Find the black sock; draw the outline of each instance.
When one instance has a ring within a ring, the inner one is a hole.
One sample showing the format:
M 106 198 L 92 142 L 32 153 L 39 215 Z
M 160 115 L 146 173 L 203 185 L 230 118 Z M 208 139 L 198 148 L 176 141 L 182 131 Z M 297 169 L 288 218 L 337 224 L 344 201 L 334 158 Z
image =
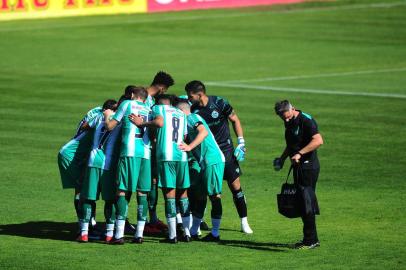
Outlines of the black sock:
M 241 188 L 240 189 L 236 191 L 232 191 L 233 193 L 233 200 L 240 218 L 247 217 L 247 207 L 245 199 L 245 196 Z

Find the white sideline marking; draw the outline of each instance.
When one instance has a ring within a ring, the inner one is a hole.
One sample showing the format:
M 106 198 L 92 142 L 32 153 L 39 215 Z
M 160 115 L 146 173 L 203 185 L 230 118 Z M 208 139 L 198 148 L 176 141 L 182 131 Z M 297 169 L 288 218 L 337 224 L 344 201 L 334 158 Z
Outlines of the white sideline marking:
M 73 28 L 78 27 L 104 26 L 121 25 L 127 25 L 145 23 L 150 23 L 176 21 L 184 21 L 203 20 L 214 19 L 233 18 L 253 16 L 264 14 L 280 14 L 301 13 L 345 10 L 375 8 L 388 8 L 402 6 L 406 6 L 406 1 L 400 1 L 402 2 L 384 3 L 361 4 L 355 5 L 347 5 L 328 7 L 305 8 L 288 10 L 274 10 L 244 13 L 225 14 L 192 16 L 186 17 L 173 17 L 165 18 L 161 16 L 156 16 L 153 18 L 142 19 L 126 21 L 110 22 L 92 22 L 73 24 L 69 23 L 65 25 L 54 25 L 50 24 L 44 25 L 27 27 L 25 26 L 20 28 L 13 26 L 10 28 L 0 28 L 0 32 L 8 32 L 25 31 L 49 29 Z M 73 18 L 71 17 L 54 17 L 49 19 L 68 18 Z M 11 21 L 2 21 L 6 23 Z M 130 14 L 134 16 L 138 14 Z M 108 14 L 105 16 L 112 16 Z
M 231 83 L 213 82 L 207 82 L 206 85 L 223 87 L 230 88 L 253 89 L 258 90 L 269 91 L 284 92 L 307 93 L 323 94 L 330 95 L 336 95 L 357 96 L 378 97 L 406 99 L 406 95 L 401 94 L 389 93 L 377 93 L 361 92 L 339 91 L 330 90 L 314 89 L 290 88 L 284 87 L 262 86 L 251 85 Z
M 397 72 L 406 71 L 406 67 L 402 68 L 382 69 L 370 70 L 366 70 L 349 72 L 329 73 L 322 74 L 306 75 L 289 76 L 275 77 L 270 77 L 254 79 L 235 80 L 227 81 L 218 81 L 212 83 L 234 83 L 257 82 L 275 81 L 292 80 L 312 78 L 335 77 L 345 76 L 358 75 L 373 74 L 382 73 Z

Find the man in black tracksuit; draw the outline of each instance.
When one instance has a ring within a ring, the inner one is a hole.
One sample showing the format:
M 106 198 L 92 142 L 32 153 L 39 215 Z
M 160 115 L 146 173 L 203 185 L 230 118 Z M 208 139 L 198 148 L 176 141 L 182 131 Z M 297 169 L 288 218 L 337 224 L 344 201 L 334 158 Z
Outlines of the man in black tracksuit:
M 315 193 L 316 185 L 320 169 L 319 161 L 317 155 L 317 148 L 324 143 L 318 128 L 316 121 L 308 114 L 296 109 L 286 100 L 275 103 L 275 112 L 284 121 L 285 127 L 285 133 L 286 147 L 280 158 L 276 158 L 274 162 L 275 169 L 281 168 L 286 158 L 290 157 L 293 167 L 294 179 L 299 191 L 300 197 L 299 201 L 302 212 L 301 216 L 303 223 L 303 240 L 295 245 L 296 248 L 310 249 L 320 246 L 317 234 L 315 216 L 319 211 L 317 200 Z

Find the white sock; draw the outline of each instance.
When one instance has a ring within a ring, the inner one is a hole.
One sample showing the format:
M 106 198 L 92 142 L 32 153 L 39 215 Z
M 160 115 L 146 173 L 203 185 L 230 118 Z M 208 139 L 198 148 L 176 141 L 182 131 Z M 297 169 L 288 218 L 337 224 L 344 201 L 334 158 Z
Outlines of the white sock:
M 220 227 L 221 219 L 213 219 L 212 217 L 212 228 L 211 232 L 213 236 L 218 237 L 219 235 L 219 231 Z
M 191 213 L 189 216 L 189 231 L 192 226 L 193 224 L 193 217 Z
M 241 217 L 241 228 L 243 232 L 250 234 L 254 233 L 253 232 L 248 223 L 248 221 L 247 217 L 243 217 L 242 219 Z
M 195 216 L 193 216 L 192 225 L 191 229 L 190 230 L 191 235 L 198 235 L 198 231 L 200 230 L 200 224 L 202 219 L 198 218 Z
M 113 237 L 114 231 L 114 224 L 106 224 L 106 236 L 111 237 Z
M 146 221 L 137 221 L 137 227 L 135 237 L 140 238 L 142 238 L 143 237 L 143 233 Z
M 89 222 L 80 222 L 80 227 L 82 237 L 84 235 L 88 235 Z
M 172 239 L 176 237 L 176 217 L 170 217 L 172 218 L 167 218 L 167 222 L 169 231 L 169 239 Z
M 117 219 L 116 222 L 116 229 L 115 238 L 118 239 L 123 238 L 124 236 L 124 230 L 125 224 L 125 220 L 123 220 Z
M 93 217 L 92 216 L 91 221 L 92 227 L 96 226 L 97 223 L 96 222 L 95 218 Z
M 182 218 L 180 213 L 177 213 L 176 216 L 176 220 L 177 224 L 182 224 Z
M 190 233 L 190 215 L 187 216 L 183 217 L 182 218 L 182 222 L 185 234 L 185 235 L 190 237 L 191 236 Z

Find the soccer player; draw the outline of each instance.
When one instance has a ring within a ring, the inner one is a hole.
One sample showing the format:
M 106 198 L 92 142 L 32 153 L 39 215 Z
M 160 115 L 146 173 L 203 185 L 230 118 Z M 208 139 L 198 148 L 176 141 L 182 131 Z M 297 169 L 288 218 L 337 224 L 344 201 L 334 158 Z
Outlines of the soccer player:
M 184 139 L 187 134 L 187 122 L 186 115 L 180 110 L 170 105 L 173 97 L 166 95 L 161 95 L 157 100 L 157 104 L 153 108 L 153 121 L 146 122 L 141 118 L 135 115 L 131 115 L 131 119 L 137 126 L 144 127 L 157 127 L 157 133 L 156 153 L 159 185 L 162 189 L 165 197 L 165 212 L 169 229 L 168 243 L 177 243 L 176 222 L 176 204 L 178 200 L 180 206 L 180 210 L 185 236 L 185 241 L 189 242 L 191 238 L 189 229 L 190 219 L 189 200 L 188 202 L 187 191 L 190 185 L 189 172 L 187 158 L 187 154 L 179 149 L 179 145 L 184 142 Z
M 120 128 L 110 132 L 105 127 L 103 114 L 100 114 L 95 121 L 96 123 L 93 139 L 92 149 L 89 156 L 88 165 L 80 194 L 81 219 L 79 223 L 81 232 L 77 239 L 80 242 L 88 242 L 88 233 L 89 223 L 91 216 L 91 205 L 97 198 L 99 185 L 101 188 L 102 197 L 105 202 L 104 212 L 106 221 L 106 243 L 112 239 L 114 229 L 115 213 L 114 209 L 115 189 L 114 180 L 115 173 L 113 169 L 113 165 L 117 159 L 118 151 L 118 147 L 117 140 L 120 134 Z M 114 100 L 107 100 L 103 106 L 103 111 L 115 109 L 117 102 Z
M 227 180 L 228 185 L 233 195 L 234 204 L 241 219 L 241 231 L 247 234 L 252 234 L 253 232 L 248 223 L 247 214 L 247 207 L 245 197 L 241 187 L 240 176 L 242 173 L 239 165 L 239 161 L 243 161 L 245 157 L 245 141 L 243 137 L 243 130 L 239 118 L 227 100 L 221 97 L 215 96 L 207 96 L 205 85 L 200 81 L 194 80 L 186 84 L 185 89 L 189 99 L 193 104 L 191 108 L 192 113 L 197 113 L 205 120 L 214 136 L 218 145 L 222 151 L 226 160 L 225 164 L 224 179 Z M 231 122 L 235 133 L 238 139 L 237 146 L 238 147 L 234 148 L 230 134 L 229 125 L 229 119 Z
M 157 177 L 157 169 L 155 151 L 155 143 L 153 139 L 152 143 L 151 170 L 151 191 L 147 195 L 148 200 L 149 216 L 149 222 L 144 229 L 150 233 L 159 233 L 167 229 L 166 225 L 160 221 L 157 215 L 156 209 L 158 198 Z M 155 76 L 149 87 L 147 88 L 148 94 L 145 104 L 150 108 L 155 105 L 155 96 L 165 93 L 170 87 L 174 85 L 174 81 L 171 75 L 163 71 L 159 71 Z
M 132 100 L 127 100 L 123 101 L 112 118 L 108 117 L 112 112 L 111 110 L 104 111 L 105 117 L 105 123 L 108 130 L 114 130 L 119 123 L 122 123 L 122 131 L 120 152 L 120 156 L 117 168 L 118 172 L 117 211 L 117 223 L 114 244 L 124 244 L 124 230 L 125 222 L 128 212 L 128 202 L 126 198 L 129 192 L 137 192 L 137 201 L 138 205 L 137 212 L 137 226 L 133 242 L 141 244 L 143 241 L 143 233 L 146 221 L 148 208 L 146 193 L 150 191 L 151 187 L 150 142 L 147 129 L 138 127 L 131 123 L 128 116 L 132 114 L 140 115 L 143 119 L 147 120 L 150 114 L 150 109 L 146 106 L 144 102 L 147 96 L 147 91 L 141 87 L 130 86 L 133 88 L 132 93 Z
M 78 220 L 80 219 L 79 196 L 81 185 L 87 165 L 87 162 L 92 145 L 94 129 L 97 122 L 96 121 L 102 113 L 102 107 L 99 106 L 94 108 L 87 112 L 78 125 L 75 136 L 61 148 L 58 154 L 58 163 L 61 179 L 63 189 L 68 189 L 72 188 L 75 189 L 74 200 L 74 205 Z M 92 227 L 96 224 L 94 217 L 95 213 L 95 203 L 92 207 Z
M 194 179 L 195 183 L 193 192 L 197 200 L 194 202 L 193 217 L 193 224 L 190 231 L 192 238 L 198 239 L 198 231 L 203 217 L 208 195 L 212 204 L 211 216 L 212 222 L 212 228 L 211 233 L 204 237 L 202 241 L 219 241 L 220 237 L 219 232 L 222 213 L 222 207 L 221 198 L 223 174 L 224 174 L 225 160 L 224 156 L 217 144 L 214 137 L 204 119 L 198 115 L 190 112 L 190 106 L 187 100 L 178 100 L 177 107 L 183 111 L 187 116 L 188 138 L 189 144 L 182 144 L 178 147 L 184 151 L 192 151 L 198 164 L 199 163 L 201 170 L 198 176 L 197 174 L 198 179 Z

